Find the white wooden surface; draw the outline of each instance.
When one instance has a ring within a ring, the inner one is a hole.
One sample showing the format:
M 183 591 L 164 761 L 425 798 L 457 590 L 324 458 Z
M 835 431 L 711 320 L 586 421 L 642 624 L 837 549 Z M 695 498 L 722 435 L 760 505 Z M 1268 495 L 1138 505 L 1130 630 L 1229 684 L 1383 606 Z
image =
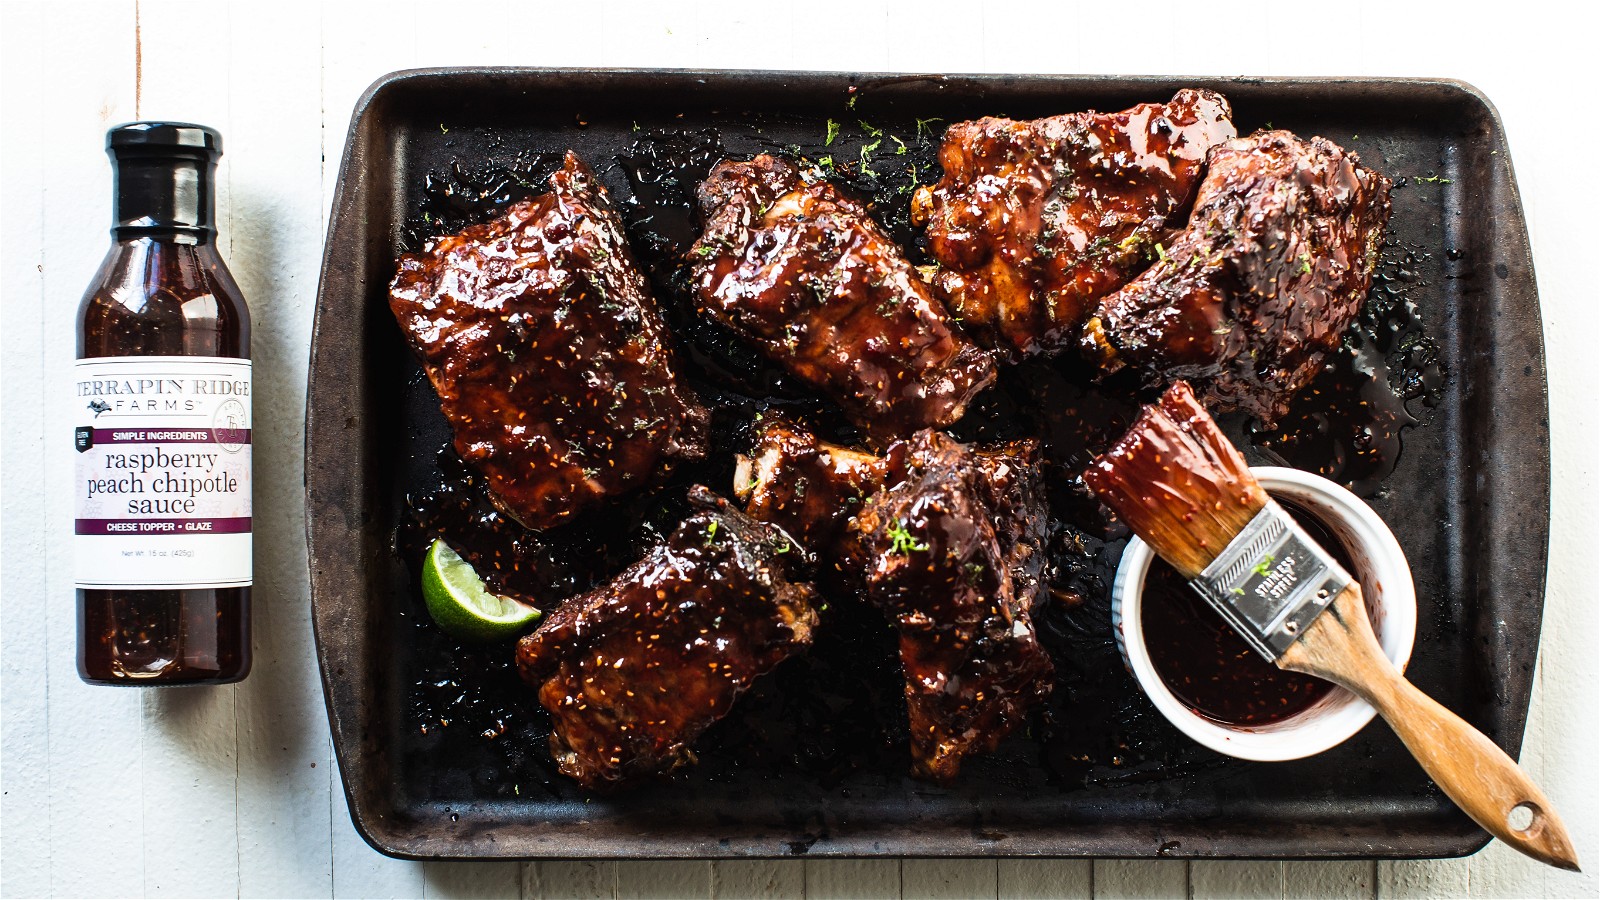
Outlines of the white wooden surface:
M 0 891 L 4 896 L 567 897 L 1244 897 L 1597 896 L 1597 878 L 1539 868 L 1497 845 L 1467 860 L 1429 862 L 857 861 L 415 864 L 380 857 L 352 831 L 331 754 L 308 622 L 300 459 L 305 369 L 321 239 L 349 114 L 363 87 L 389 69 L 442 64 L 615 65 L 1006 72 L 1447 75 L 1472 80 L 1498 104 L 1506 122 L 1532 232 L 1548 340 L 1554 479 L 1552 555 L 1543 642 L 1523 760 L 1564 813 L 1591 874 L 1600 867 L 1596 635 L 1597 428 L 1590 368 L 1596 331 L 1592 85 L 1592 21 L 1537 3 L 1222 4 L 1153 0 L 1140 4 L 876 0 L 530 3 L 466 0 L 329 5 L 139 2 L 7 3 L 0 14 L 3 322 L 0 349 L 3 462 L 0 695 Z M 139 692 L 84 687 L 76 677 L 65 499 L 67 417 L 52 398 L 71 358 L 74 311 L 108 241 L 109 168 L 101 149 L 105 127 L 135 117 L 189 119 L 217 125 L 226 137 L 219 205 L 225 252 L 251 303 L 256 324 L 258 561 L 256 670 L 242 685 L 214 690 Z

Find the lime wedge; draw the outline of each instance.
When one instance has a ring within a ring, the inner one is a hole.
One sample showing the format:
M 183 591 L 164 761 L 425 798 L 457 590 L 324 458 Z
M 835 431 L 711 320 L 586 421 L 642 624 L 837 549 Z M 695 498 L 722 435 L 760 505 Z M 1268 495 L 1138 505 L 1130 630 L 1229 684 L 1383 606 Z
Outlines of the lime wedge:
M 541 617 L 541 612 L 530 605 L 490 592 L 472 566 L 442 540 L 436 540 L 429 549 L 422 570 L 422 588 L 427 607 L 434 621 L 446 632 L 458 638 L 477 641 L 494 641 L 514 638 L 526 631 L 529 624 Z

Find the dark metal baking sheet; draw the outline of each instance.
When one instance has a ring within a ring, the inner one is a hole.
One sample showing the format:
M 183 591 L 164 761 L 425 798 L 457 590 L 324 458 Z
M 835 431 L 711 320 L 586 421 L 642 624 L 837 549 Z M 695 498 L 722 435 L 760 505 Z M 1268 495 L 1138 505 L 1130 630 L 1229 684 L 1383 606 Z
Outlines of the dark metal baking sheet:
M 853 87 L 883 120 L 1038 115 L 1164 99 L 1180 86 L 1212 87 L 1230 97 L 1242 133 L 1267 124 L 1352 140 L 1369 163 L 1393 176 L 1434 173 L 1433 190 L 1399 194 L 1394 226 L 1433 251 L 1412 297 L 1440 346 L 1447 378 L 1430 426 L 1409 432 L 1400 465 L 1374 504 L 1409 552 L 1421 608 L 1411 678 L 1515 755 L 1521 742 L 1540 627 L 1549 518 L 1548 434 L 1540 315 L 1524 221 L 1504 135 L 1490 102 L 1466 84 L 1440 80 L 888 75 L 823 73 L 503 69 L 440 69 L 394 73 L 374 83 L 354 112 L 325 249 L 308 384 L 306 487 L 312 594 L 319 658 L 341 772 L 356 827 L 381 852 L 409 858 L 860 856 L 1436 857 L 1472 853 L 1489 839 L 1437 792 L 1381 723 L 1315 759 L 1275 765 L 1226 761 L 1169 779 L 1072 785 L 1047 778 L 1024 751 L 973 767 L 948 789 L 877 775 L 827 785 L 802 774 L 678 782 L 606 799 L 561 786 L 507 796 L 463 772 L 413 770 L 449 764 L 401 752 L 409 651 L 400 625 L 418 612 L 414 578 L 391 544 L 413 473 L 404 450 L 424 423 L 404 384 L 417 373 L 386 308 L 385 291 L 415 185 L 442 160 L 475 152 L 470 138 L 441 123 L 480 123 L 545 152 L 573 147 L 602 162 L 628 145 L 640 121 L 715 125 L 759 109 L 815 134 L 842 112 Z M 613 170 L 602 177 L 625 203 L 629 184 Z

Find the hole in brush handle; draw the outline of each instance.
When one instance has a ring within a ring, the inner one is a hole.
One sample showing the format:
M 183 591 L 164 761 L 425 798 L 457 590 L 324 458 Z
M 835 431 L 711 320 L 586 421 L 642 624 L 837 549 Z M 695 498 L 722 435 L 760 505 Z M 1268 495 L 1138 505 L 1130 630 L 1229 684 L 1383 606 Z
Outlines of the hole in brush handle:
M 1506 822 L 1508 828 L 1519 835 L 1530 836 L 1535 833 L 1544 820 L 1543 811 L 1537 804 L 1530 801 L 1524 801 L 1516 805 L 1508 812 Z

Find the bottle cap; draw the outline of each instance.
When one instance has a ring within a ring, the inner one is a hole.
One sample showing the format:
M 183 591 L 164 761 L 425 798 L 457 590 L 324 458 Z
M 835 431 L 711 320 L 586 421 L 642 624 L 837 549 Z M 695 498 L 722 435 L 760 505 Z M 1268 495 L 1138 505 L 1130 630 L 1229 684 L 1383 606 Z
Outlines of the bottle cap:
M 143 155 L 164 155 L 202 157 L 214 160 L 222 154 L 222 141 L 220 133 L 208 127 L 190 123 L 145 121 L 122 124 L 110 129 L 107 136 L 107 150 L 118 157 L 125 152 Z
M 119 238 L 171 236 L 183 241 L 204 241 L 214 234 L 214 171 L 221 152 L 221 136 L 217 131 L 200 125 L 174 122 L 134 122 L 113 127 L 107 134 L 106 148 L 115 165 L 115 201 L 113 232 Z

